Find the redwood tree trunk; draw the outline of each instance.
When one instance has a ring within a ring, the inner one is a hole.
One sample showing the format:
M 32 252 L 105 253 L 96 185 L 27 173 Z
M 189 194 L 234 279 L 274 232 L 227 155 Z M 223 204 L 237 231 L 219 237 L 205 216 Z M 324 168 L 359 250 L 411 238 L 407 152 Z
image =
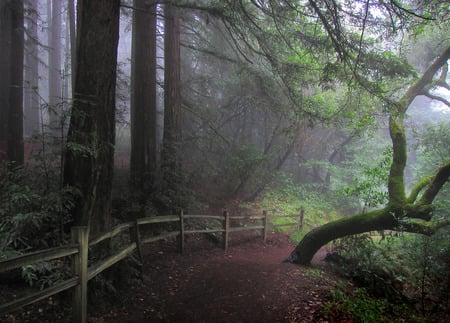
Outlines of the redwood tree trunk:
M 67 14 L 68 16 L 69 29 L 70 43 L 70 52 L 71 64 L 70 68 L 71 72 L 71 85 L 72 93 L 74 92 L 75 84 L 76 57 L 76 42 L 75 13 L 74 0 L 68 0 L 67 8 L 68 12 Z
M 49 8 L 51 12 L 48 18 L 50 22 L 49 37 L 49 52 L 48 63 L 49 75 L 48 79 L 49 95 L 49 101 L 48 99 L 49 107 L 50 131 L 54 139 L 59 138 L 61 135 L 60 131 L 62 114 L 62 84 L 61 80 L 62 76 L 61 69 L 61 17 L 62 13 L 61 6 L 61 0 L 52 0 Z
M 181 158 L 180 154 L 181 136 L 181 106 L 180 83 L 180 23 L 179 10 L 172 4 L 172 0 L 165 3 L 165 24 L 164 55 L 165 64 L 164 67 L 164 125 L 163 138 L 162 159 L 161 164 L 163 176 L 163 190 L 170 195 L 169 200 L 176 204 L 177 197 L 181 183 Z M 174 208 L 180 205 L 173 205 Z
M 11 45 L 12 26 L 11 21 L 11 0 L 0 0 L 0 75 L 3 77 L 0 77 L 0 160 L 6 160 L 8 157 L 7 153 L 8 147 L 7 143 L 8 137 L 8 123 L 10 87 Z
M 29 6 L 26 11 L 27 13 L 27 36 L 25 58 L 25 70 L 24 74 L 25 80 L 24 107 L 24 134 L 26 137 L 30 137 L 34 134 L 38 134 L 40 131 L 39 125 L 40 115 L 40 103 L 38 91 L 39 82 L 38 31 L 38 24 L 37 26 L 38 15 L 37 0 L 28 0 Z
M 145 0 L 135 0 L 133 5 L 136 9 L 133 13 L 132 63 L 131 74 L 131 146 L 130 167 L 131 179 L 138 187 L 142 188 L 145 181 L 151 181 L 156 167 L 156 65 L 156 3 L 150 4 Z
M 72 210 L 74 225 L 90 225 L 91 231 L 95 234 L 109 228 L 110 224 L 111 194 L 115 132 L 115 101 L 117 50 L 119 31 L 119 0 L 78 0 L 77 60 L 74 99 L 69 128 L 65 158 L 64 183 L 79 190 L 79 196 Z
M 23 69 L 24 47 L 24 24 L 23 1 L 19 0 L 2 0 L 0 3 L 0 96 L 0 157 L 8 160 L 22 166 L 24 160 L 23 135 Z
M 12 2 L 12 26 L 11 59 L 10 89 L 9 106 L 9 114 L 8 123 L 9 127 L 8 146 L 8 157 L 10 161 L 13 161 L 20 165 L 24 162 L 23 128 L 23 70 L 24 48 L 24 23 L 23 0 L 17 0 Z

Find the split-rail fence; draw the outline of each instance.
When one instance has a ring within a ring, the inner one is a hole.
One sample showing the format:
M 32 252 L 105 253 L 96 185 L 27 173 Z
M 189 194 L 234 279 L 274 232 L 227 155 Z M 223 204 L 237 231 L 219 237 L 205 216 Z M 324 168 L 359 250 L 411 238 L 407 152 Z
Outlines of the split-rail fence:
M 258 214 L 231 216 L 225 210 L 222 215 L 191 215 L 185 214 L 181 211 L 178 215 L 159 216 L 147 217 L 118 225 L 108 232 L 90 241 L 88 227 L 73 227 L 71 231 L 71 243 L 64 246 L 28 253 L 0 261 L 0 273 L 5 272 L 40 262 L 49 261 L 69 257 L 72 270 L 72 276 L 65 280 L 45 289 L 38 291 L 26 296 L 0 305 L 0 315 L 11 312 L 69 289 L 73 289 L 72 322 L 87 323 L 87 283 L 101 272 L 130 255 L 135 251 L 141 266 L 143 262 L 142 249 L 144 244 L 173 237 L 177 238 L 179 251 L 183 253 L 185 241 L 185 235 L 197 233 L 217 233 L 222 234 L 223 248 L 227 251 L 230 233 L 241 231 L 254 230 L 259 230 L 265 243 L 269 227 L 269 216 L 267 211 Z M 118 251 L 102 260 L 89 265 L 89 250 L 101 243 L 109 240 L 125 232 L 129 234 L 129 242 Z M 177 228 L 173 231 L 150 237 L 143 237 L 142 232 L 143 227 L 151 223 L 178 223 Z M 191 219 L 204 220 L 211 224 L 211 220 L 216 220 L 216 227 L 209 229 L 186 229 L 186 222 Z M 297 215 L 277 215 L 277 218 L 284 217 L 294 219 L 287 223 L 270 225 L 274 227 L 285 226 L 295 226 L 299 229 L 303 223 L 303 211 Z M 238 222 L 235 226 L 231 225 Z

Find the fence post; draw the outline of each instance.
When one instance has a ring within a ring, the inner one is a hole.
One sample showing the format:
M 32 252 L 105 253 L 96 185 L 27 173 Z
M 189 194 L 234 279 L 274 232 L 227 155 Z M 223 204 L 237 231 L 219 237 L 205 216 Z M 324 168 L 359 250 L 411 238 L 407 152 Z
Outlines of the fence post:
M 134 222 L 134 224 L 129 230 L 131 241 L 136 243 L 137 255 L 138 255 L 140 271 L 141 277 L 143 277 L 143 262 L 142 249 L 140 232 L 139 227 L 139 226 L 137 218 Z
M 229 230 L 230 225 L 229 222 L 230 222 L 229 215 L 226 209 L 224 209 L 223 212 L 224 221 L 223 224 L 223 230 L 224 228 L 223 237 L 224 249 L 226 252 L 228 248 Z
M 180 228 L 179 241 L 179 252 L 182 253 L 184 252 L 184 218 L 183 211 L 181 208 L 179 215 L 179 224 Z
M 269 223 L 268 218 L 269 216 L 267 211 L 265 210 L 263 210 L 263 217 L 264 215 L 263 222 L 263 227 L 264 225 L 263 232 L 263 242 L 265 243 L 267 238 Z
M 300 214 L 298 221 L 298 227 L 297 231 L 299 231 L 302 226 L 303 228 L 304 214 L 304 209 L 302 208 L 301 207 Z
M 87 226 L 79 226 L 75 227 L 72 227 L 71 232 L 72 243 L 77 244 L 79 249 L 79 252 L 73 256 L 73 260 L 72 264 L 73 270 L 73 274 L 78 277 L 78 284 L 74 289 L 73 297 L 72 320 L 75 323 L 83 323 L 87 322 L 87 293 L 88 271 L 88 259 L 89 237 L 89 231 Z

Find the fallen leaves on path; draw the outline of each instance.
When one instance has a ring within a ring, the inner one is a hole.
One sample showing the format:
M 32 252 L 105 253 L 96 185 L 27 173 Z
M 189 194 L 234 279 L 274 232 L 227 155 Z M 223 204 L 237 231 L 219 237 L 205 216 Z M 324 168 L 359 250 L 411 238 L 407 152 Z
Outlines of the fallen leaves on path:
M 176 253 L 175 242 L 164 242 L 148 245 L 144 251 L 145 259 L 144 265 L 145 279 L 141 286 L 133 286 L 127 294 L 123 305 L 108 312 L 92 313 L 93 322 L 320 322 L 326 322 L 322 315 L 321 310 L 330 290 L 336 286 L 336 279 L 332 274 L 318 270 L 282 262 L 294 248 L 288 237 L 272 233 L 265 245 L 259 237 L 247 234 L 232 238 L 229 249 L 226 253 L 210 241 L 199 236 L 190 236 L 186 243 L 187 248 L 183 255 Z

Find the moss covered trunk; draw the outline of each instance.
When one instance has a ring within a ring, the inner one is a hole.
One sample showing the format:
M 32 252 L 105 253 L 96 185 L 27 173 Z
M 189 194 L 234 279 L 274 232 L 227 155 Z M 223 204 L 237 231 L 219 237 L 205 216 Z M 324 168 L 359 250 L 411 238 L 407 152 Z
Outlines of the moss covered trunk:
M 404 126 L 404 119 L 407 109 L 417 95 L 424 95 L 437 81 L 433 79 L 439 70 L 442 69 L 440 78 L 441 84 L 445 79 L 449 68 L 445 68 L 450 55 L 450 47 L 448 47 L 429 67 L 422 76 L 415 81 L 397 102 L 392 102 L 389 118 L 389 129 L 393 150 L 393 158 L 387 183 L 389 200 L 385 208 L 365 214 L 358 214 L 329 223 L 314 229 L 304 236 L 287 260 L 294 263 L 308 265 L 319 248 L 332 240 L 347 236 L 377 230 L 400 230 L 431 235 L 442 225 L 449 225 L 450 221 L 436 225 L 427 223 L 432 218 L 433 202 L 434 198 L 450 177 L 450 164 L 441 167 L 433 177 L 421 181 L 413 188 L 409 197 L 406 196 L 404 174 L 407 158 L 407 144 Z M 418 194 L 424 190 L 421 198 L 417 201 Z
M 396 226 L 397 222 L 389 209 L 384 209 L 364 214 L 358 214 L 331 222 L 316 228 L 307 233 L 288 258 L 287 261 L 299 264 L 308 265 L 317 251 L 324 245 L 333 240 L 347 236 L 377 230 L 383 230 L 392 229 Z

